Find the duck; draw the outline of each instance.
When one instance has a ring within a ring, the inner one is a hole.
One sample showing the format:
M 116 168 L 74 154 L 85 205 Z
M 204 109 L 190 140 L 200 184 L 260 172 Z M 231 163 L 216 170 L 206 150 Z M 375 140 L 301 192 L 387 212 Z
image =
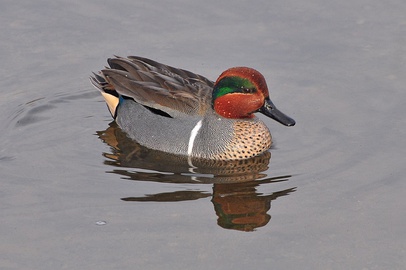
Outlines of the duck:
M 278 110 L 270 99 L 267 84 L 263 75 L 255 69 L 247 67 L 233 67 L 222 72 L 215 82 L 201 75 L 182 69 L 163 64 L 144 57 L 134 56 L 122 57 L 116 56 L 106 60 L 109 66 L 90 77 L 91 82 L 101 93 L 105 100 L 110 113 L 118 125 L 132 140 L 149 149 L 186 157 L 190 164 L 193 159 L 224 160 L 242 160 L 252 158 L 262 154 L 270 149 L 272 142 L 272 137 L 267 125 L 254 114 L 261 113 L 286 126 L 295 126 L 295 120 Z

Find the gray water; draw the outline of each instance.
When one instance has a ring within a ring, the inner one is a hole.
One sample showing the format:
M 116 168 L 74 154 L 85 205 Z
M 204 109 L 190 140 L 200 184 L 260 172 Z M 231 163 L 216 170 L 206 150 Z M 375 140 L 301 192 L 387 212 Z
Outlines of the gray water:
M 1 79 L 0 102 L 0 210 L 0 269 L 402 269 L 406 269 L 406 183 L 405 179 L 406 125 L 406 5 L 404 1 L 242 1 L 180 1 L 12 1 L 2 0 L 0 12 Z M 193 172 L 159 155 L 154 155 L 125 139 L 114 124 L 101 96 L 89 83 L 90 72 L 100 70 L 113 55 L 139 55 L 204 75 L 213 80 L 224 70 L 232 66 L 249 66 L 260 70 L 267 79 L 273 102 L 298 123 L 289 129 L 263 116 L 277 143 L 257 169 L 236 177 L 208 170 Z

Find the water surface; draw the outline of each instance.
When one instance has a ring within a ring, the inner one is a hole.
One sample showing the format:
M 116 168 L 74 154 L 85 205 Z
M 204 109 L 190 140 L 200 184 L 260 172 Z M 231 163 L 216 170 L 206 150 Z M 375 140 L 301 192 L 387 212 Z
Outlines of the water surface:
M 402 1 L 358 1 L 329 3 L 317 0 L 300 3 L 293 1 L 225 2 L 103 1 L 36 1 L 5 1 L 0 12 L 1 67 L 0 116 L 0 200 L 2 220 L 0 227 L 0 269 L 209 269 L 214 267 L 224 269 L 401 269 L 406 267 L 405 227 L 406 223 L 405 145 L 406 27 L 406 4 Z M 263 157 L 240 164 L 204 164 L 194 171 L 179 160 L 145 150 L 126 139 L 115 126 L 100 94 L 90 85 L 88 76 L 106 65 L 106 58 L 115 55 L 139 55 L 199 73 L 213 80 L 228 67 L 246 65 L 260 70 L 266 77 L 274 103 L 298 122 L 290 129 L 259 115 L 269 127 L 275 140 L 275 146 Z

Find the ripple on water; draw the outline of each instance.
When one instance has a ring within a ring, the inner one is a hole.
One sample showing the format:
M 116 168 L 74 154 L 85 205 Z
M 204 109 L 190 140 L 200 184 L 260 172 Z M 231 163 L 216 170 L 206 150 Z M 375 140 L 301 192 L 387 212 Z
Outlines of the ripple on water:
M 62 94 L 55 96 L 51 98 L 40 97 L 35 99 L 19 105 L 17 109 L 11 116 L 11 122 L 17 127 L 21 127 L 29 125 L 48 120 L 54 117 L 53 111 L 57 109 L 59 104 L 64 104 L 73 101 L 95 98 L 95 97 L 99 98 L 97 91 L 88 91 L 90 92 L 71 94 L 73 93 L 66 94 Z M 76 106 L 73 108 L 77 108 Z

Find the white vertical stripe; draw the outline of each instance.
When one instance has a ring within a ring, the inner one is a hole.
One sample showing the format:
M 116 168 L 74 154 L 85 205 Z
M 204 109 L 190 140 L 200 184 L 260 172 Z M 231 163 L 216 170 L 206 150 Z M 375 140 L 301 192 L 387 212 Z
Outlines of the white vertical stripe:
M 193 167 L 194 167 L 191 161 L 191 156 L 194 144 L 195 139 L 202 125 L 202 120 L 201 120 L 199 121 L 198 121 L 194 128 L 191 130 L 189 139 L 188 148 L 188 164 Z

